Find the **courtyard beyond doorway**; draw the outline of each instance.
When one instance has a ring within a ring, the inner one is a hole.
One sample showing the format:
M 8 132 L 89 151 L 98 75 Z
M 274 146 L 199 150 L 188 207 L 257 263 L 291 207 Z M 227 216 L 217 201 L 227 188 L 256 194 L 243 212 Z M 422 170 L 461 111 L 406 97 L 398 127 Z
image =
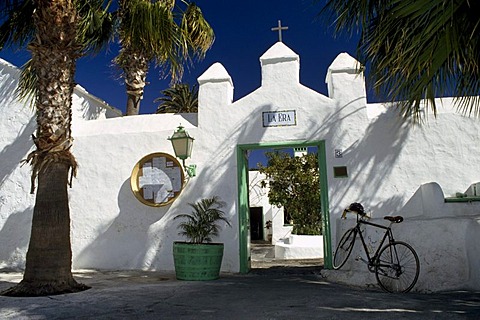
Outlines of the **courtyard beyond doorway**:
M 265 241 L 251 241 L 251 273 L 265 273 L 276 272 L 288 274 L 320 274 L 320 272 L 324 266 L 324 258 L 314 259 L 275 259 L 274 249 L 275 251 L 274 245 L 273 245 Z

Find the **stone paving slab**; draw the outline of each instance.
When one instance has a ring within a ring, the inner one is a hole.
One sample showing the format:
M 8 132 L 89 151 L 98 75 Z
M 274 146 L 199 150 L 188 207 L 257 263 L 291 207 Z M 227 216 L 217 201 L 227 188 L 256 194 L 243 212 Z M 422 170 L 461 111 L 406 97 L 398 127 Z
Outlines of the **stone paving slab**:
M 128 271 L 107 272 L 87 270 L 74 273 L 76 280 L 91 286 L 90 290 L 73 294 L 31 298 L 0 297 L 0 319 L 32 319 L 36 320 L 51 319 L 246 319 L 480 319 L 480 292 L 460 291 L 425 294 L 420 293 L 398 294 L 385 293 L 376 288 L 358 288 L 328 282 L 321 275 L 310 272 L 300 273 L 286 272 L 278 269 L 274 272 L 258 270 L 248 275 L 222 274 L 220 279 L 212 281 L 177 281 L 172 273 Z M 21 280 L 22 274 L 13 272 L 0 272 L 0 291 Z

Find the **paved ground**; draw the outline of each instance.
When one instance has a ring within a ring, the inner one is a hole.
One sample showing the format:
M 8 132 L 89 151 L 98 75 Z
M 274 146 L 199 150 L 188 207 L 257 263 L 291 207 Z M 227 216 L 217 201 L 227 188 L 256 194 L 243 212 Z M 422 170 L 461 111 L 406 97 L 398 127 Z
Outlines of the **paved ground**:
M 0 297 L 0 319 L 203 319 L 415 319 L 480 319 L 480 293 L 459 291 L 431 294 L 388 294 L 373 288 L 368 290 L 348 287 L 327 282 L 318 274 L 291 269 L 287 273 L 285 268 L 273 270 L 257 270 L 253 274 L 243 275 L 222 274 L 220 280 L 196 282 L 175 280 L 173 274 L 150 272 L 109 272 L 87 271 L 75 273 L 75 277 L 81 282 L 90 285 L 92 289 L 79 293 L 37 298 L 22 298 Z M 0 276 L 0 290 L 5 289 L 21 279 L 21 274 L 2 272 Z
M 222 274 L 220 279 L 213 281 L 177 281 L 172 273 L 131 271 L 105 272 L 89 270 L 75 272 L 75 277 L 78 281 L 90 285 L 92 289 L 79 293 L 35 298 L 24 298 L 0 297 L 0 319 L 32 319 L 36 320 L 47 319 L 211 319 L 378 319 L 480 319 L 480 292 L 459 291 L 430 294 L 411 293 L 407 294 L 391 294 L 383 292 L 376 288 L 355 288 L 328 282 L 320 274 L 321 266 L 318 261 L 299 261 L 286 263 L 263 258 L 262 251 L 256 251 L 253 266 L 259 267 L 247 275 Z M 21 280 L 23 274 L 12 272 L 0 272 L 0 292 Z

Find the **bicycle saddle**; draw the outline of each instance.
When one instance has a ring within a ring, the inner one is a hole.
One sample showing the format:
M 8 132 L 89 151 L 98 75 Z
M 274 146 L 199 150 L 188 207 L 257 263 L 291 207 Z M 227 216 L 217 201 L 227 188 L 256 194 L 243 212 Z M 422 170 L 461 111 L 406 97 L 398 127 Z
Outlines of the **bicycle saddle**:
M 392 222 L 396 223 L 400 223 L 404 220 L 402 216 L 385 216 L 384 219 L 389 221 Z

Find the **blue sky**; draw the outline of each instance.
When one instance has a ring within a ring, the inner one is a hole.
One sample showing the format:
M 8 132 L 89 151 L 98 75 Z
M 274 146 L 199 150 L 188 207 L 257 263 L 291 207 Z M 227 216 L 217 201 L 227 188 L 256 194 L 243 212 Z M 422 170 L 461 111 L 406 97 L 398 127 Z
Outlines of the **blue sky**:
M 259 87 L 261 74 L 259 58 L 265 51 L 278 41 L 278 33 L 270 30 L 281 20 L 283 26 L 287 26 L 289 30 L 283 31 L 283 42 L 300 56 L 300 81 L 305 85 L 326 95 L 325 75 L 328 67 L 339 53 L 346 52 L 355 57 L 356 37 L 334 36 L 333 29 L 317 19 L 323 1 L 313 6 L 313 0 L 288 1 L 284 0 L 251 0 L 239 1 L 217 0 L 197 0 L 196 4 L 201 7 L 204 15 L 214 29 L 216 36 L 215 43 L 203 61 L 194 65 L 184 75 L 183 81 L 194 85 L 198 77 L 215 62 L 221 62 L 232 78 L 235 89 L 233 99 L 237 100 Z M 76 81 L 88 91 L 113 106 L 123 111 L 125 110 L 126 96 L 123 83 L 118 77 L 118 72 L 110 65 L 117 52 L 117 46 L 112 44 L 108 53 L 103 52 L 93 57 L 84 57 L 78 61 Z M 145 90 L 140 113 L 154 113 L 157 104 L 152 101 L 161 95 L 160 91 L 169 86 L 170 79 L 159 80 L 159 70 L 150 69 L 147 79 L 149 83 Z M 0 52 L 0 57 L 18 66 L 22 65 L 29 57 L 29 52 L 8 49 Z

